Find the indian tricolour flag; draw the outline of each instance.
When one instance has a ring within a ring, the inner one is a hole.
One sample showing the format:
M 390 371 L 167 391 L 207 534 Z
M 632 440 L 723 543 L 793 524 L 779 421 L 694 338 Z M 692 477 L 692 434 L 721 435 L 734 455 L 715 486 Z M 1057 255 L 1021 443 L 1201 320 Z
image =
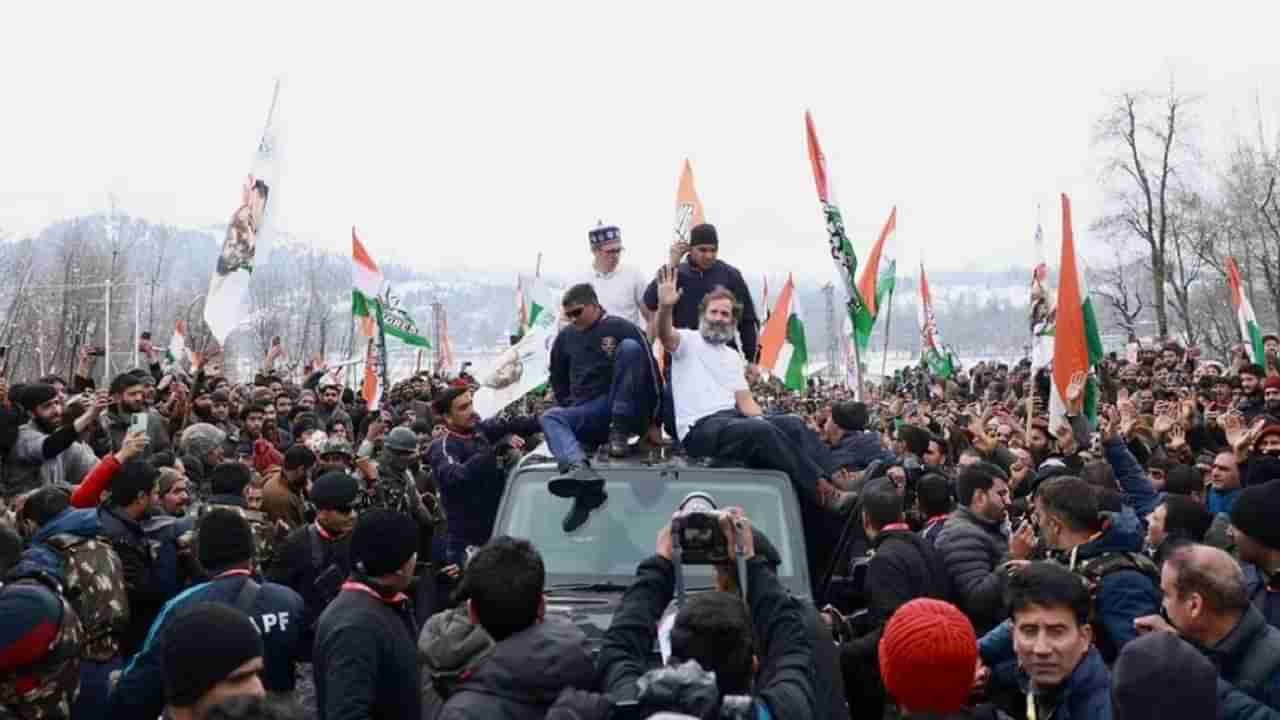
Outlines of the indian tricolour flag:
M 1103 351 L 1097 318 L 1090 297 L 1085 276 L 1081 269 L 1075 250 L 1069 199 L 1064 193 L 1061 197 L 1062 209 L 1062 245 L 1054 340 L 1053 375 L 1050 387 L 1050 428 L 1055 431 L 1065 420 L 1066 412 L 1065 396 L 1072 377 L 1077 372 L 1088 372 L 1102 361 Z M 1084 393 L 1084 412 L 1092 424 L 1096 421 L 1097 387 L 1095 379 L 1090 375 Z
M 861 307 L 855 319 L 855 339 L 861 351 L 866 352 L 879 310 L 887 294 L 892 291 L 896 272 L 896 264 L 886 253 L 886 247 L 896 233 L 896 205 L 890 215 L 868 257 L 867 263 L 863 265 L 857 286 L 858 292 L 862 299 Z M 879 268 L 885 259 L 883 272 Z
M 808 358 L 803 319 L 798 296 L 792 279 L 789 275 L 761 337 L 760 367 L 781 379 L 787 388 L 799 391 L 805 388 L 805 376 L 804 371 Z
M 921 332 L 921 352 L 933 375 L 943 378 L 949 378 L 955 373 L 951 357 L 942 344 L 933 307 L 932 297 L 923 262 L 920 262 L 919 288 L 921 297 L 918 309 L 918 320 Z
M 1229 256 L 1227 259 L 1228 277 L 1231 293 L 1231 297 L 1242 339 L 1250 351 L 1252 362 L 1259 364 L 1264 364 L 1264 343 L 1259 325 L 1250 302 L 1245 292 L 1240 271 L 1235 259 Z
M 186 334 L 186 324 L 184 320 L 178 319 L 166 353 L 166 362 L 171 365 L 179 365 L 187 355 Z
M 355 227 L 352 227 L 352 280 L 353 284 L 352 297 L 352 310 L 362 334 L 366 338 L 373 338 L 377 330 L 376 306 L 385 286 L 384 276 L 359 239 Z

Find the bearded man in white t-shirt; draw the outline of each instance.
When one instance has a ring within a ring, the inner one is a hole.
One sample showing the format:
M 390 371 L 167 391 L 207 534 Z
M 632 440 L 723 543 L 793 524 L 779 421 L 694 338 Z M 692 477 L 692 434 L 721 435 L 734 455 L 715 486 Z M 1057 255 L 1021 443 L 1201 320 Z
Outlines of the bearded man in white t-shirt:
M 688 455 L 743 462 L 749 467 L 778 470 L 788 475 L 803 504 L 844 514 L 853 507 L 857 495 L 835 488 L 820 465 L 800 449 L 821 444 L 799 417 L 791 415 L 764 415 L 746 381 L 746 361 L 729 345 L 742 310 L 732 292 L 719 286 L 705 296 L 700 307 L 700 325 L 698 331 L 673 328 L 673 309 L 681 295 L 676 272 L 670 266 L 659 269 L 657 334 L 672 357 L 672 391 L 677 432 Z

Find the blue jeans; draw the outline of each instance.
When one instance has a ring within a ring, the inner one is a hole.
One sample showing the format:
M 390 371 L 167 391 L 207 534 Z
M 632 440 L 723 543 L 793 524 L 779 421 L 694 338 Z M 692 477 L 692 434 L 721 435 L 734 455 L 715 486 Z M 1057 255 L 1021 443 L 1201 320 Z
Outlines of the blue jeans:
M 580 443 L 599 444 L 607 441 L 611 421 L 618 419 L 629 432 L 643 433 L 647 428 L 656 408 L 658 392 L 652 359 L 648 348 L 633 339 L 626 339 L 619 343 L 614 364 L 612 384 L 609 393 L 571 407 L 557 407 L 545 412 L 539 421 L 551 453 L 561 465 L 582 463 L 586 459 Z

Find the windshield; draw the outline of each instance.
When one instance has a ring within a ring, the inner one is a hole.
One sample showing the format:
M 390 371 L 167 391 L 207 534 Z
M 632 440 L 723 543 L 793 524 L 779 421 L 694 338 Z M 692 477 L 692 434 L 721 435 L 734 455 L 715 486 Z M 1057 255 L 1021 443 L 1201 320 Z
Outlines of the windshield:
M 518 473 L 499 514 L 495 533 L 530 539 L 541 553 L 546 567 L 548 584 L 606 582 L 631 583 L 638 563 L 654 554 L 657 535 L 684 497 L 695 490 L 709 493 L 721 508 L 742 507 L 756 528 L 764 532 L 783 558 L 778 573 L 780 580 L 794 592 L 807 595 L 808 581 L 801 529 L 794 496 L 784 475 L 773 473 L 684 468 L 664 474 L 657 468 L 630 469 L 604 468 L 609 499 L 605 507 L 593 514 L 590 523 L 572 535 L 565 535 L 559 527 L 571 501 L 551 495 L 545 485 L 552 471 L 536 469 Z M 712 585 L 711 566 L 686 566 L 686 583 L 691 587 Z

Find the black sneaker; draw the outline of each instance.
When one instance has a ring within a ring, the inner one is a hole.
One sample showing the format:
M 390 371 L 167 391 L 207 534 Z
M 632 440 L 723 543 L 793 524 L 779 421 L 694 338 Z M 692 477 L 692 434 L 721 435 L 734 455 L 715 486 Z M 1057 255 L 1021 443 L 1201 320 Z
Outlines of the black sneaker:
M 630 434 L 616 422 L 611 424 L 609 434 L 608 447 L 609 455 L 614 458 L 618 459 L 627 457 L 630 453 L 630 448 L 629 444 Z
M 603 508 L 607 504 L 608 494 L 602 489 L 589 491 L 575 498 L 568 512 L 562 522 L 562 528 L 565 533 L 573 533 L 588 523 L 592 513 Z
M 588 464 L 584 462 L 571 466 L 569 470 L 551 479 L 548 483 L 548 489 L 555 496 L 565 498 L 576 498 L 582 496 L 584 492 L 595 491 L 603 492 L 604 478 Z

